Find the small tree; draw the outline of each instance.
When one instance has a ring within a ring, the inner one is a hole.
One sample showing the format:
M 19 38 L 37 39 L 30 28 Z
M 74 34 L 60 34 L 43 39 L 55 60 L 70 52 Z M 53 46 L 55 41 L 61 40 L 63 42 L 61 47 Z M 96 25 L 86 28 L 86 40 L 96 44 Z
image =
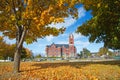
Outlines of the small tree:
M 36 58 L 41 58 L 42 57 L 41 54 L 39 54 L 34 57 Z
M 113 52 L 109 51 L 109 49 L 104 47 L 101 47 L 99 50 L 98 55 L 101 56 L 103 55 L 114 56 Z
M 101 48 L 100 48 L 98 53 L 100 56 L 105 55 L 108 53 L 108 48 L 103 47 Z
M 90 55 L 91 57 L 91 55 L 90 51 L 86 48 L 83 48 L 83 51 L 81 51 L 81 56 L 84 58 L 88 58 Z
M 15 49 L 15 45 L 14 44 L 10 45 L 12 44 L 8 44 L 4 41 L 3 37 L 0 36 L 0 46 L 1 44 L 0 49 L 0 54 L 1 58 L 5 60 L 6 59 L 9 57 L 13 58 Z

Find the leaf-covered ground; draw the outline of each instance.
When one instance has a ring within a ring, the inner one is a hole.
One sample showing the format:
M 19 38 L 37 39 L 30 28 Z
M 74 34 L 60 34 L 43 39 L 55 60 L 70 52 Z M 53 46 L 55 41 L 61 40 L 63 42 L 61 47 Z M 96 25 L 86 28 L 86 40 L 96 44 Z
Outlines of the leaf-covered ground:
M 0 80 L 120 80 L 120 61 L 112 61 L 108 62 L 70 62 L 72 63 L 68 62 L 51 62 L 53 63 L 49 62 L 22 62 L 21 65 L 21 72 L 17 74 L 12 74 L 12 67 L 13 63 L 0 63 Z

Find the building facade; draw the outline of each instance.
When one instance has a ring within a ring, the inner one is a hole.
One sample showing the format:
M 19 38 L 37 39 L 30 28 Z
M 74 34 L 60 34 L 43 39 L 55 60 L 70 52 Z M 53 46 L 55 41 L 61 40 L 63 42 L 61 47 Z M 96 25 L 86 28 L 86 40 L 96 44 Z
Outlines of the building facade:
M 47 45 L 46 48 L 46 52 L 48 57 L 61 57 L 65 58 L 72 57 L 76 57 L 76 54 L 77 50 L 75 46 L 74 45 L 74 37 L 71 33 L 71 35 L 69 35 L 69 44 L 54 44 L 54 43 L 50 45 Z

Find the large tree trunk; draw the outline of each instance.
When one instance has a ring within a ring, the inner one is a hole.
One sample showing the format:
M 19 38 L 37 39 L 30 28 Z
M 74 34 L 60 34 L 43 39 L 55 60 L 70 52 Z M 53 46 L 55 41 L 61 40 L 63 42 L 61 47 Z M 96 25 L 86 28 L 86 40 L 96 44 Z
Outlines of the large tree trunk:
M 16 50 L 14 56 L 14 64 L 13 71 L 14 73 L 18 73 L 20 70 L 20 62 L 22 49 L 23 44 L 26 33 L 27 30 L 22 26 L 19 26 L 18 29 L 16 36 Z
M 14 56 L 14 70 L 13 68 L 14 72 L 15 73 L 16 73 L 20 71 L 19 68 L 20 70 L 20 63 L 21 55 L 22 47 L 18 48 L 20 49 L 16 49 Z

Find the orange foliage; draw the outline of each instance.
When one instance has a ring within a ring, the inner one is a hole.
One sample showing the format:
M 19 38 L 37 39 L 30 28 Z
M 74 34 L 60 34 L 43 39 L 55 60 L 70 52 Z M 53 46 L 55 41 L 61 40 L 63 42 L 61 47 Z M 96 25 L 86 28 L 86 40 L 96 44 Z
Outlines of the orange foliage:
M 1 64 L 3 65 L 0 65 L 0 75 L 1 75 L 4 77 L 1 79 L 6 80 L 17 80 L 15 79 L 24 80 L 119 80 L 120 78 L 120 68 L 119 64 L 120 62 L 118 63 L 110 64 L 112 63 L 108 64 L 105 63 L 101 64 L 84 63 L 71 62 L 73 63 L 63 62 L 58 62 L 60 63 L 56 62 L 51 63 L 49 62 L 22 62 L 21 66 L 21 70 L 20 74 L 8 77 L 7 75 L 7 77 L 5 76 L 6 74 L 11 72 L 12 71 L 11 67 L 12 69 L 12 63 L 0 63 Z

